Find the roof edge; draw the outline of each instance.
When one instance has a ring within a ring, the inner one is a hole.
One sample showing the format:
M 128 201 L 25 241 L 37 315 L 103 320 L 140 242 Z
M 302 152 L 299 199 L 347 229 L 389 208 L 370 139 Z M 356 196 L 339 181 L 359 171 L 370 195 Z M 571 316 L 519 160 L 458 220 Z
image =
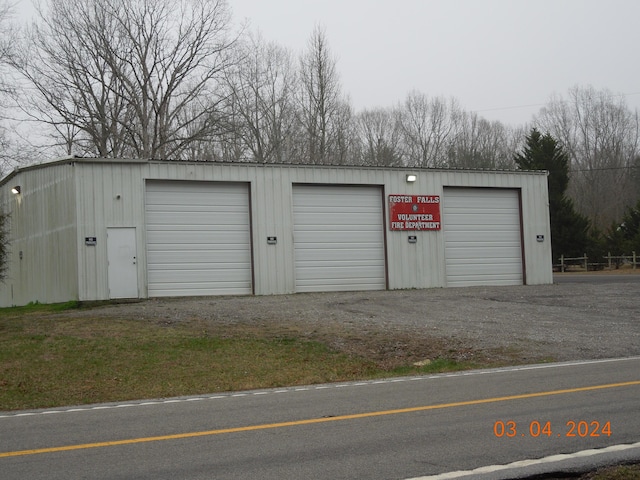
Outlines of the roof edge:
M 422 171 L 440 172 L 497 173 L 523 173 L 549 175 L 549 171 L 543 170 L 495 169 L 475 168 L 446 168 L 424 167 L 394 166 L 368 165 L 312 164 L 298 163 L 265 163 L 243 162 L 229 162 L 186 160 L 181 160 L 130 158 L 83 157 L 75 155 L 60 157 L 48 161 L 17 167 L 7 175 L 0 180 L 0 186 L 4 185 L 19 173 L 27 171 L 67 164 L 79 163 L 94 164 L 123 164 L 168 163 L 202 165 L 202 164 L 267 168 L 277 167 L 300 168 L 327 168 L 375 170 Z

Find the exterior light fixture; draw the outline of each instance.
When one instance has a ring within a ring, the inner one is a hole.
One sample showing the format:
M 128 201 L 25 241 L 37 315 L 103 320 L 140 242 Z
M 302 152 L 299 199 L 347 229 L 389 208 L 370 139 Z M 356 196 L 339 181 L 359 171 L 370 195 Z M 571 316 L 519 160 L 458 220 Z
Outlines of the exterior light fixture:
M 411 183 L 415 182 L 417 179 L 417 175 L 413 174 L 407 174 L 406 177 L 406 182 Z
M 11 190 L 12 193 L 17 195 L 21 193 L 21 187 L 19 186 L 14 186 Z

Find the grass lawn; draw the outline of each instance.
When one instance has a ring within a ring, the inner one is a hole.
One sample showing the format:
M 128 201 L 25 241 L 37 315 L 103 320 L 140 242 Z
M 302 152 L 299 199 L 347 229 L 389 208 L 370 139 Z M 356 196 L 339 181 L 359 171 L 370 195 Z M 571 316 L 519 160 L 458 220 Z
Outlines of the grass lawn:
M 334 351 L 322 343 L 294 337 L 260 337 L 259 333 L 244 337 L 213 336 L 194 325 L 179 325 L 167 326 L 136 320 L 116 320 L 92 317 L 92 310 L 70 303 L 57 305 L 34 305 L 0 310 L 0 410 L 12 410 L 209 393 L 341 381 L 469 368 L 476 365 L 437 360 L 423 367 L 410 366 L 384 370 L 372 360 Z M 65 310 L 79 309 L 87 315 L 63 316 Z

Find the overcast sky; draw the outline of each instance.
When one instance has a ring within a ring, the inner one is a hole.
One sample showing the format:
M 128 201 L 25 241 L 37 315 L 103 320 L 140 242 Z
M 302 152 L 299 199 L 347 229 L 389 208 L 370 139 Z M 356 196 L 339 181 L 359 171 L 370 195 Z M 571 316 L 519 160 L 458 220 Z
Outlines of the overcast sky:
M 408 92 L 415 89 L 430 96 L 456 97 L 463 109 L 476 111 L 486 118 L 514 125 L 526 123 L 553 94 L 565 95 L 569 88 L 577 85 L 609 90 L 617 94 L 624 94 L 630 109 L 640 109 L 640 0 L 228 0 L 236 25 L 247 20 L 250 29 L 260 31 L 264 38 L 288 47 L 296 53 L 302 52 L 316 24 L 325 29 L 330 48 L 337 59 L 342 86 L 356 110 L 392 106 L 404 100 Z M 23 13 L 31 11 L 30 0 L 20 0 L 16 3 Z
M 606 88 L 617 94 L 624 94 L 631 109 L 640 108 L 640 0 L 229 0 L 236 22 L 245 19 L 267 39 L 291 48 L 296 52 L 302 51 L 316 24 L 325 28 L 330 48 L 336 57 L 343 87 L 356 109 L 391 106 L 403 100 L 413 88 L 430 96 L 456 97 L 464 109 L 477 111 L 486 118 L 515 125 L 528 122 L 553 93 L 565 95 L 568 89 L 576 85 Z

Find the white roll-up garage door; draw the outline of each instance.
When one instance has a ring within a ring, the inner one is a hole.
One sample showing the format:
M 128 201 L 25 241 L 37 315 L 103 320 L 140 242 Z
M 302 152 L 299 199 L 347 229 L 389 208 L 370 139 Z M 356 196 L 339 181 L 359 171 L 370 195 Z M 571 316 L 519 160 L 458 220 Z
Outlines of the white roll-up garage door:
M 374 290 L 386 288 L 382 199 L 382 193 L 380 187 L 295 185 L 293 192 L 296 292 L 325 291 Z
M 147 249 L 148 287 L 149 297 L 242 294 L 252 294 L 251 255 L 248 184 L 242 183 L 193 182 L 181 181 L 148 181 L 146 185 L 146 227 Z
M 460 188 L 445 188 L 443 202 L 443 228 L 445 236 L 446 274 L 447 286 L 499 285 L 523 285 L 523 268 L 521 240 L 520 204 L 518 190 L 504 189 Z

